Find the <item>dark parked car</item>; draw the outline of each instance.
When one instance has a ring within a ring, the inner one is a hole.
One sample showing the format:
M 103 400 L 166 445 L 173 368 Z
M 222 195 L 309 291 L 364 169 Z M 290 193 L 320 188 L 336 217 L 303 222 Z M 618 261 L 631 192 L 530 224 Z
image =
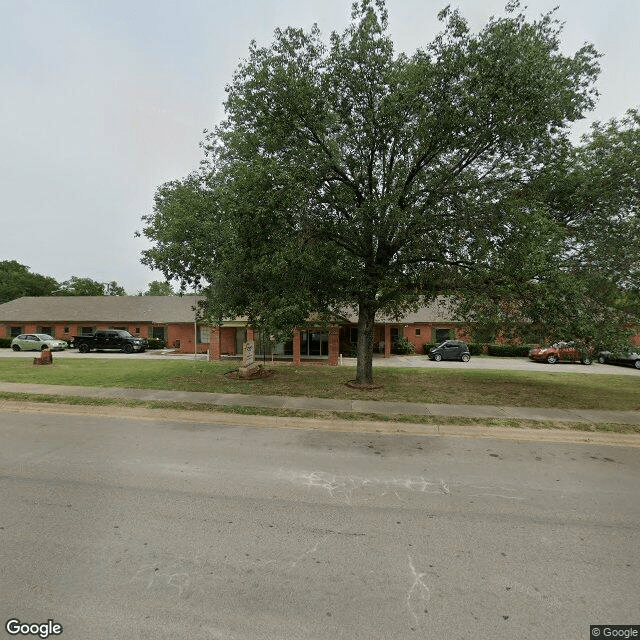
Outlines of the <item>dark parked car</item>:
M 630 365 L 634 366 L 636 369 L 640 369 L 640 354 L 637 352 L 633 352 L 619 353 L 615 354 L 609 351 L 601 351 L 598 356 L 598 360 L 600 363 Z
M 430 360 L 440 361 L 443 360 L 459 360 L 463 362 L 468 362 L 470 359 L 470 352 L 466 343 L 462 341 L 452 340 L 448 340 L 431 349 L 427 355 Z
M 586 365 L 590 365 L 592 361 L 591 357 L 586 350 L 572 341 L 568 342 L 557 342 L 550 346 L 542 347 L 538 347 L 530 350 L 529 354 L 529 358 L 534 361 L 545 362 L 552 364 L 559 362 L 580 362 Z
M 77 348 L 82 353 L 87 353 L 93 350 L 118 350 L 127 353 L 140 352 L 144 352 L 148 346 L 148 340 L 132 336 L 128 331 L 122 330 L 100 330 L 91 335 L 83 336 L 74 336 L 72 346 Z

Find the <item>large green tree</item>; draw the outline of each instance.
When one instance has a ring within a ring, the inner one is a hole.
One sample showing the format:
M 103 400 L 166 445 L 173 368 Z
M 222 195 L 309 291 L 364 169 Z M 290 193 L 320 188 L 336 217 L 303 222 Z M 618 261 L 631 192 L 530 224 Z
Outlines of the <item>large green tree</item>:
M 364 0 L 353 4 L 351 25 L 341 34 L 333 33 L 325 45 L 318 30 L 278 29 L 270 47 L 251 45 L 247 59 L 240 64 L 227 90 L 226 119 L 205 139 L 206 159 L 201 172 L 161 188 L 153 214 L 145 217 L 144 234 L 154 243 L 142 260 L 172 278 L 209 283 L 213 311 L 220 317 L 241 311 L 272 326 L 299 323 L 309 312 L 349 306 L 357 309 L 359 330 L 357 380 L 365 384 L 372 381 L 373 324 L 377 313 L 401 313 L 438 294 L 478 290 L 482 281 L 499 281 L 506 294 L 532 278 L 545 261 L 551 238 L 562 235 L 562 225 L 543 204 L 523 202 L 523 186 L 531 182 L 568 126 L 593 106 L 598 54 L 587 44 L 571 57 L 560 53 L 560 26 L 551 13 L 531 22 L 518 12 L 517 3 L 474 34 L 458 11 L 442 11 L 443 31 L 429 44 L 412 54 L 396 54 L 388 33 L 387 12 L 382 0 Z
M 38 274 L 31 272 L 28 266 L 23 265 L 14 260 L 8 261 L 0 261 L 0 304 L 25 296 L 44 296 L 51 295 L 55 292 L 59 285 L 57 281 L 51 277 Z
M 150 282 L 146 291 L 140 295 L 149 296 L 171 296 L 175 295 L 175 293 L 170 282 L 166 281 L 153 281 Z
M 73 276 L 68 280 L 62 282 L 55 294 L 61 296 L 122 296 L 126 295 L 125 289 L 115 281 L 105 283 L 96 281 L 90 278 Z
M 604 124 L 595 123 L 577 146 L 565 140 L 556 142 L 544 165 L 523 182 L 518 198 L 525 213 L 534 207 L 546 213 L 547 227 L 543 238 L 527 251 L 510 256 L 509 251 L 501 252 L 502 260 L 512 260 L 502 268 L 511 284 L 514 272 L 521 275 L 517 287 L 504 286 L 505 278 L 487 278 L 466 297 L 463 306 L 477 326 L 492 333 L 510 334 L 537 342 L 547 339 L 576 338 L 592 348 L 623 348 L 629 335 L 638 331 L 637 324 L 640 317 L 640 162 L 640 114 L 632 109 L 623 117 Z

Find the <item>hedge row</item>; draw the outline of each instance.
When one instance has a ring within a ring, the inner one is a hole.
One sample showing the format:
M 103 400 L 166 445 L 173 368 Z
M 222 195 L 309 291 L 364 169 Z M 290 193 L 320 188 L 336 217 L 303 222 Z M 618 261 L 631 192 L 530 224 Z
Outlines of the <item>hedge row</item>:
M 506 357 L 524 357 L 528 356 L 531 345 L 517 345 L 495 344 L 490 344 L 488 347 L 488 354 L 493 356 Z
M 10 338 L 0 338 L 0 348 L 9 348 L 11 344 L 12 338 L 8 337 Z

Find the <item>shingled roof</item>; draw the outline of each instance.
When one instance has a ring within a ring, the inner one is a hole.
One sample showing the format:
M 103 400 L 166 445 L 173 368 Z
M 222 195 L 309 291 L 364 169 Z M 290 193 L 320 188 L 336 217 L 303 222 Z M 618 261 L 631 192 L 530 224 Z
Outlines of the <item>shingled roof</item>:
M 87 296 L 42 297 L 23 297 L 0 305 L 0 322 L 48 324 L 53 322 L 86 323 L 159 323 L 194 323 L 195 306 L 202 297 L 190 296 Z M 375 319 L 381 323 L 398 324 L 452 322 L 456 321 L 452 307 L 448 304 L 446 298 L 440 297 L 429 304 L 397 318 L 389 316 Z M 337 322 L 358 323 L 357 313 L 352 310 L 344 310 L 335 314 Z M 233 324 L 237 322 L 247 322 L 243 317 L 224 324 Z
M 197 302 L 202 297 L 188 296 L 74 296 L 43 297 L 23 297 L 0 305 L 0 322 L 33 322 L 38 323 L 67 322 L 152 323 L 177 323 L 194 322 L 195 313 L 194 308 Z

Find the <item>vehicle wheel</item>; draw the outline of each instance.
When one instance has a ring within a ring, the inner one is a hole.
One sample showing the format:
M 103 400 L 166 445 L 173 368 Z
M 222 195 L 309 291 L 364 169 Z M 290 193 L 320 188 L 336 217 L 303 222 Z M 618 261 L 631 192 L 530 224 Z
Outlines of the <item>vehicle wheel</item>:
M 434 359 L 436 362 L 440 362 L 442 359 L 442 355 L 440 354 L 436 354 L 434 355 Z
M 16 352 L 22 351 L 19 345 L 15 344 L 13 345 L 12 346 L 12 350 Z
M 463 354 L 461 358 L 462 362 L 468 362 L 470 359 L 470 355 L 468 354 Z
M 134 350 L 132 345 L 130 344 L 126 344 L 123 349 L 124 352 L 128 354 L 134 353 L 133 352 Z
M 90 347 L 86 344 L 80 344 L 79 348 L 78 348 L 80 353 L 87 353 L 90 351 Z
M 634 366 L 635 368 L 640 370 L 640 360 L 637 360 L 634 362 Z
M 599 356 L 598 358 L 598 362 L 601 364 L 605 364 L 606 362 L 606 358 L 603 356 Z
M 552 354 L 547 357 L 547 363 L 551 364 L 555 364 L 558 362 L 558 358 L 557 356 Z
M 585 356 L 582 360 L 582 364 L 586 365 L 590 365 L 592 362 L 591 358 L 589 356 Z

